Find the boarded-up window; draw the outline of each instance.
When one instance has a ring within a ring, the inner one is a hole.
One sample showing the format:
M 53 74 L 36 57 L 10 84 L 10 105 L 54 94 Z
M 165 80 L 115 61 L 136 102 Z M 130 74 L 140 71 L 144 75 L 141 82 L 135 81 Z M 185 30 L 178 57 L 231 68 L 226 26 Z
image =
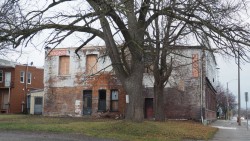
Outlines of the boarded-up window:
M 91 55 L 87 55 L 86 60 L 86 73 L 89 74 L 93 74 L 97 72 L 97 55 L 95 54 L 89 54 Z
M 198 54 L 193 54 L 192 57 L 192 76 L 194 77 L 198 77 L 199 75 L 199 65 Z
M 59 56 L 59 75 L 69 75 L 69 69 L 70 61 L 70 57 L 68 56 Z
M 144 73 L 152 73 L 153 67 L 153 65 L 145 65 L 145 68 Z
M 185 91 L 185 84 L 183 80 L 180 80 L 178 86 L 178 90 L 183 91 Z
M 118 91 L 116 90 L 111 90 L 111 111 L 118 111 Z

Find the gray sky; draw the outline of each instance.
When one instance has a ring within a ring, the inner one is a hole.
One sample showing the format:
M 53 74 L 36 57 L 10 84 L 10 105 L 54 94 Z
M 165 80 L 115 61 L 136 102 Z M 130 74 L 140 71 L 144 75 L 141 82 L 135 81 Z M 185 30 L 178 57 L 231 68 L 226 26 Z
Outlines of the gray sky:
M 25 48 L 24 48 L 21 50 L 21 47 L 18 47 L 16 50 L 20 51 L 20 53 L 13 53 L 7 54 L 7 57 L 1 57 L 4 59 L 12 61 L 21 63 L 22 64 L 26 64 L 28 60 L 28 63 L 33 62 L 34 65 L 40 67 L 42 67 L 44 64 L 44 49 L 40 48 L 35 48 L 30 46 Z M 20 56 L 21 51 L 22 52 L 22 53 Z
M 219 56 L 216 57 L 217 61 L 219 70 L 218 69 L 219 77 L 219 81 L 224 87 L 225 89 L 227 86 L 227 81 L 228 83 L 229 91 L 231 91 L 236 97 L 238 101 L 238 67 L 234 59 L 232 59 L 226 60 Z M 248 63 L 242 63 L 241 65 L 240 78 L 240 82 L 241 100 L 241 108 L 246 108 L 245 97 L 245 92 L 249 92 L 249 96 L 250 94 L 250 85 L 249 80 L 250 82 L 249 76 L 250 78 L 250 64 Z M 249 104 L 248 102 L 248 107 L 250 107 Z

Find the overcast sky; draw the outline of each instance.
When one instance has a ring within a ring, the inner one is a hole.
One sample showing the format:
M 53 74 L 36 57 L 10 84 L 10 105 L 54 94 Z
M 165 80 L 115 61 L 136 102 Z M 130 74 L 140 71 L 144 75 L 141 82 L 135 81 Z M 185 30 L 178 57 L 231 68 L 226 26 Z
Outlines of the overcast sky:
M 234 59 L 232 59 L 226 60 L 221 57 L 217 55 L 217 61 L 218 65 L 219 81 L 224 87 L 225 89 L 227 86 L 227 81 L 228 83 L 229 91 L 231 91 L 236 97 L 238 101 L 238 67 Z M 245 92 L 249 92 L 249 96 L 250 94 L 250 82 L 249 84 L 250 78 L 249 80 L 250 74 L 250 64 L 248 63 L 241 63 L 240 79 L 241 103 L 241 108 L 246 108 L 245 97 Z M 248 107 L 250 107 L 249 104 L 248 102 Z

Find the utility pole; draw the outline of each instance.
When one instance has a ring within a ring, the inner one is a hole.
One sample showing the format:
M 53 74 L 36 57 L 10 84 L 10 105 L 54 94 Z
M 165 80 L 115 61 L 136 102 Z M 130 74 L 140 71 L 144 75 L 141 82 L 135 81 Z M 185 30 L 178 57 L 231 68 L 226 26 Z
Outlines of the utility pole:
M 240 100 L 241 102 L 240 98 L 241 100 L 240 93 L 240 53 L 238 48 L 238 125 L 241 126 L 241 116 L 240 118 L 241 114 L 241 110 L 240 112 L 241 107 L 241 103 Z
M 247 131 L 248 129 L 248 111 L 247 107 L 248 97 L 248 92 L 245 92 L 245 96 L 246 108 L 246 112 L 247 126 Z
M 230 82 L 227 82 L 227 96 L 226 94 L 227 107 L 226 119 L 230 120 L 229 119 L 229 100 L 228 99 L 229 95 L 228 84 Z

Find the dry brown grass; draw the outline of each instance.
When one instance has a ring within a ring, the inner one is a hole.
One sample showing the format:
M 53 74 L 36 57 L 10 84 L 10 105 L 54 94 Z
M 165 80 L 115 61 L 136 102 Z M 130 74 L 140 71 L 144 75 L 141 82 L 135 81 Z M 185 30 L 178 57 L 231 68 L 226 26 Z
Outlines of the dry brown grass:
M 83 118 L 56 118 L 39 116 L 19 115 L 0 115 L 0 129 L 11 130 L 39 131 L 46 132 L 72 133 L 78 133 L 90 136 L 93 136 L 101 138 L 110 138 L 123 140 L 144 141 L 160 141 L 164 140 L 168 141 L 180 141 L 184 139 L 207 140 L 212 137 L 217 130 L 216 128 L 205 126 L 199 123 L 191 121 L 168 121 L 164 122 L 146 121 L 142 123 L 136 123 L 120 120 L 100 119 L 96 120 Z

